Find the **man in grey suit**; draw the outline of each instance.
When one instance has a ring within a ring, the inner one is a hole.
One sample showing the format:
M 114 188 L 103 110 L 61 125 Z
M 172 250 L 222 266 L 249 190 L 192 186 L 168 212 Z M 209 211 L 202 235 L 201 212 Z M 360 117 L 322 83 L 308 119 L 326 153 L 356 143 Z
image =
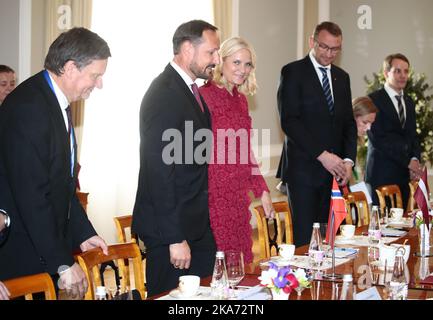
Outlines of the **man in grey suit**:
M 296 247 L 309 243 L 314 222 L 328 222 L 332 180 L 333 175 L 341 186 L 346 185 L 350 178 L 356 155 L 356 146 L 357 132 L 352 110 L 350 81 L 349 76 L 344 70 L 332 64 L 341 50 L 342 42 L 342 32 L 337 24 L 330 22 L 324 22 L 316 26 L 314 33 L 310 38 L 310 54 L 303 59 L 290 63 L 283 67 L 277 96 L 281 125 L 286 137 L 280 162 L 280 170 L 278 175 L 287 185 L 293 217 L 294 240 Z
M 208 132 L 211 127 L 209 111 L 194 82 L 197 78 L 206 79 L 210 76 L 212 70 L 219 61 L 218 53 L 220 42 L 215 27 L 201 20 L 193 20 L 178 27 L 173 37 L 174 58 L 160 75 L 154 80 L 143 98 L 140 111 L 140 169 L 138 187 L 133 215 L 132 230 L 143 240 L 147 250 L 146 277 L 149 297 L 178 286 L 178 277 L 189 273 L 203 277 L 212 275 L 216 246 L 210 227 L 208 201 L 207 164 L 196 157 L 196 152 L 201 144 L 211 142 L 199 137 L 198 132 Z M 174 155 L 167 151 L 174 145 Z

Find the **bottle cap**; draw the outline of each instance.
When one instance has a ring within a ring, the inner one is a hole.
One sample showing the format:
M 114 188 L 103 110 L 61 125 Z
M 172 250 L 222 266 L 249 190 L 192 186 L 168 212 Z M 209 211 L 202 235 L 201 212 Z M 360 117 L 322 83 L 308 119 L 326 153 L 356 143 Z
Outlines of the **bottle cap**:
M 343 275 L 343 281 L 353 281 L 353 278 L 351 274 L 347 274 Z
M 105 296 L 106 294 L 106 288 L 103 286 L 97 286 L 96 291 L 96 295 L 101 296 Z
M 216 254 L 216 258 L 224 258 L 225 256 L 223 251 L 217 251 Z
M 314 223 L 313 224 L 313 228 L 320 228 L 320 223 L 316 222 Z

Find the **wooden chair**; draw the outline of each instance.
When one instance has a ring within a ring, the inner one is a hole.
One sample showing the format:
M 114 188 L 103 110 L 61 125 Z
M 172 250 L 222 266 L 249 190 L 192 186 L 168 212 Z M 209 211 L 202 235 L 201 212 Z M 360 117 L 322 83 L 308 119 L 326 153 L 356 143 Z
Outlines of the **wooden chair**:
M 124 244 L 117 244 L 108 246 L 108 256 L 104 255 L 100 248 L 96 248 L 80 254 L 78 257 L 78 261 L 85 273 L 89 284 L 88 290 L 85 295 L 85 300 L 94 300 L 94 296 L 96 287 L 101 285 L 101 277 L 99 265 L 113 260 L 117 262 L 121 278 L 120 285 L 122 290 L 125 290 L 129 285 L 129 281 L 130 277 L 129 272 L 129 267 L 125 265 L 125 259 L 132 259 L 134 274 L 135 287 L 139 292 L 142 299 L 144 300 L 146 296 L 145 292 L 144 275 L 140 249 L 136 243 L 126 243 Z
M 377 188 L 376 191 L 377 195 L 379 199 L 379 204 L 380 208 L 381 216 L 383 216 L 385 211 L 385 208 L 403 208 L 401 192 L 399 186 L 397 185 L 385 185 Z
M 263 206 L 257 206 L 253 209 L 257 222 L 259 241 L 261 255 L 261 259 L 269 258 L 272 254 L 272 247 L 275 248 L 275 254 L 278 254 L 278 244 L 284 243 L 293 244 L 293 231 L 291 211 L 287 201 L 283 201 L 279 202 L 274 202 L 273 206 L 276 212 L 275 219 L 270 219 L 266 218 Z M 282 220 L 280 214 L 284 214 L 284 220 Z M 271 225 L 273 225 L 273 232 L 270 232 Z
M 125 243 L 129 242 L 127 239 L 126 233 L 126 229 L 131 228 L 132 220 L 132 215 L 125 215 L 123 216 L 117 216 L 113 218 L 115 222 L 117 232 L 117 236 L 119 243 Z M 138 239 L 136 234 L 131 233 L 131 239 L 130 241 L 138 243 Z
M 346 224 L 355 224 L 358 227 L 366 225 L 369 225 L 369 218 L 370 214 L 367 199 L 364 193 L 360 191 L 356 192 L 352 192 L 348 193 L 345 197 L 346 209 L 347 209 Z M 356 219 L 354 223 L 352 215 L 352 211 L 354 211 Z
M 416 181 L 410 181 L 409 183 L 410 193 L 408 201 L 407 212 L 411 212 L 418 208 L 418 206 L 414 198 L 415 192 L 418 186 L 418 182 Z
M 87 212 L 88 197 L 89 193 L 88 193 L 77 191 L 76 193 L 79 201 L 80 203 L 83 207 L 86 212 Z
M 4 284 L 8 289 L 11 295 L 10 298 L 12 299 L 23 296 L 25 297 L 25 300 L 33 300 L 33 293 L 45 293 L 45 300 L 56 300 L 56 294 L 54 286 L 52 279 L 48 273 L 41 273 L 33 275 L 20 277 L 4 281 Z

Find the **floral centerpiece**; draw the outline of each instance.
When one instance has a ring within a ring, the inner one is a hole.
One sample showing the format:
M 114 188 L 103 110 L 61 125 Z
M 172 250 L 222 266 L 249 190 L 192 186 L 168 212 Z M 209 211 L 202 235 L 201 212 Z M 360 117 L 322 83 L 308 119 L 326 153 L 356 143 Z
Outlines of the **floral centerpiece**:
M 269 262 L 269 270 L 262 270 L 261 276 L 259 277 L 260 285 L 266 287 L 270 289 L 274 297 L 277 295 L 285 295 L 285 299 L 287 299 L 289 294 L 294 290 L 298 291 L 299 293 L 305 288 L 310 287 L 310 281 L 304 269 L 299 268 L 294 271 L 288 266 L 282 267 L 278 267 L 274 262 Z

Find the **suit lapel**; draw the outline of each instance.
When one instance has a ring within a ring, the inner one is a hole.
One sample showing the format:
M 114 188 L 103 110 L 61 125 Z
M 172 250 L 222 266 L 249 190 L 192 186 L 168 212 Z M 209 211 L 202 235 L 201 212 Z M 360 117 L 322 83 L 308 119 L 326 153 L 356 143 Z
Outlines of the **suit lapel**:
M 381 93 L 384 107 L 382 111 L 388 114 L 388 119 L 392 119 L 393 123 L 401 129 L 403 129 L 401 126 L 400 120 L 394 105 L 392 101 L 390 96 L 388 94 L 385 89 L 381 89 Z M 408 113 L 407 111 L 406 109 L 406 113 Z
M 322 84 L 318 76 L 315 68 L 309 56 L 308 55 L 305 59 L 305 61 L 307 66 L 307 70 L 306 75 L 307 79 L 313 79 L 311 83 L 313 87 L 314 92 L 317 92 L 320 97 L 321 103 L 320 109 L 321 108 L 323 108 L 324 112 L 330 116 L 331 116 L 328 105 L 323 88 Z M 334 114 L 335 112 L 335 100 L 334 102 Z
M 177 90 L 180 93 L 190 102 L 191 107 L 191 111 L 199 121 L 202 125 L 208 127 L 210 124 L 209 116 L 210 114 L 207 105 L 202 97 L 200 96 L 205 112 L 202 112 L 200 107 L 195 97 L 190 89 L 182 78 L 170 64 L 168 64 L 165 70 L 168 76 L 172 81 L 173 85 L 173 89 Z
M 42 72 L 38 76 L 38 84 L 45 97 L 47 103 L 47 107 L 51 117 L 53 120 L 53 125 L 56 133 L 60 136 L 64 135 L 64 139 L 58 139 L 60 140 L 62 152 L 66 153 L 67 158 L 71 160 L 71 155 L 70 140 L 61 109 L 57 98 L 55 94 L 50 87 L 45 78 Z M 76 143 L 74 137 L 75 163 L 77 163 L 76 159 L 77 151 Z M 76 173 L 76 164 L 74 170 L 74 177 Z M 70 172 L 71 165 L 70 162 L 68 167 Z

